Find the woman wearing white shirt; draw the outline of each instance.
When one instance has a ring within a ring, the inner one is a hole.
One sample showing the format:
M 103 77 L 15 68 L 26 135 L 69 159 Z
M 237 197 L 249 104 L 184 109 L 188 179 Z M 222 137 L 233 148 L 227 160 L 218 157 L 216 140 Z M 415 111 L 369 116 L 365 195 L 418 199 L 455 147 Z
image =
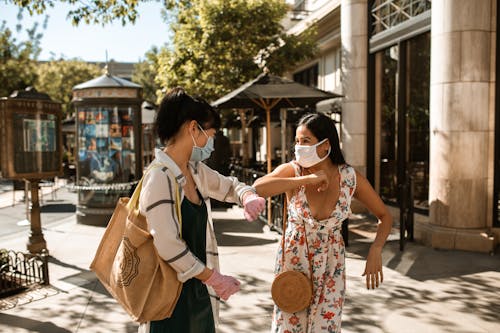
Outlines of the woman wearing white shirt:
M 156 131 L 165 148 L 155 150 L 155 160 L 145 176 L 139 204 L 140 211 L 147 217 L 149 228 L 159 255 L 173 267 L 184 287 L 171 317 L 141 325 L 139 332 L 162 333 L 174 332 L 207 333 L 214 332 L 218 316 L 218 298 L 225 300 L 239 289 L 239 283 L 235 278 L 219 274 L 217 246 L 210 211 L 210 197 L 220 201 L 241 203 L 245 210 L 245 218 L 253 221 L 264 208 L 265 200 L 257 195 L 253 188 L 240 182 L 236 178 L 223 176 L 200 162 L 209 157 L 213 149 L 213 137 L 220 124 L 220 117 L 210 105 L 203 100 L 191 97 L 181 88 L 174 88 L 163 98 L 156 120 Z M 175 209 L 175 181 L 179 186 L 182 222 L 180 225 Z

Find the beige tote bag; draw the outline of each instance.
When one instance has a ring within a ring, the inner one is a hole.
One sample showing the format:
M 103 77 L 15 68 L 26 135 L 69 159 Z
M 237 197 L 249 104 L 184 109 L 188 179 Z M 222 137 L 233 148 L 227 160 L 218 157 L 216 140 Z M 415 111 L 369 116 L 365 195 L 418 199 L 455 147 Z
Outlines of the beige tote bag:
M 138 204 L 142 183 L 141 179 L 131 198 L 120 198 L 117 204 L 100 243 L 90 268 L 113 297 L 119 302 L 134 321 L 141 322 L 164 319 L 171 316 L 181 292 L 182 284 L 177 278 L 177 273 L 159 256 L 153 243 L 153 239 L 148 230 L 146 217 L 139 213 Z M 175 181 L 176 187 L 176 209 L 179 221 L 182 221 L 180 206 L 180 197 L 178 185 Z

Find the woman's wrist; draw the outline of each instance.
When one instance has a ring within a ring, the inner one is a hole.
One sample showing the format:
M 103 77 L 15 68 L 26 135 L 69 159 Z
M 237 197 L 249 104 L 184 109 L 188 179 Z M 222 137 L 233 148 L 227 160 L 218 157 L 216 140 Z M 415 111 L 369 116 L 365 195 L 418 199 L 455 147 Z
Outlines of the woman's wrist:
M 203 282 L 210 278 L 213 272 L 211 269 L 207 268 L 205 268 L 200 274 L 195 277 Z
M 310 174 L 306 175 L 298 177 L 301 181 L 301 185 L 306 185 L 310 184 L 313 180 L 314 176 Z

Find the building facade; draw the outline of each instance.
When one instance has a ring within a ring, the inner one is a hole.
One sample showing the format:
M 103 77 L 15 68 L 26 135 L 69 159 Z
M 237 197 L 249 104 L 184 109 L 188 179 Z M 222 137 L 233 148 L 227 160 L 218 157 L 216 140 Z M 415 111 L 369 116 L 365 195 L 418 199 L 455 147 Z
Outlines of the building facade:
M 438 248 L 490 252 L 494 250 L 500 237 L 499 191 L 500 187 L 500 119 L 499 95 L 497 86 L 498 14 L 497 0 L 312 0 L 294 2 L 288 33 L 299 34 L 314 22 L 318 28 L 319 55 L 289 73 L 297 80 L 343 95 L 341 118 L 341 141 L 346 160 L 369 179 L 384 200 L 392 209 L 397 221 L 399 208 L 410 205 L 415 211 L 414 235 L 417 241 Z

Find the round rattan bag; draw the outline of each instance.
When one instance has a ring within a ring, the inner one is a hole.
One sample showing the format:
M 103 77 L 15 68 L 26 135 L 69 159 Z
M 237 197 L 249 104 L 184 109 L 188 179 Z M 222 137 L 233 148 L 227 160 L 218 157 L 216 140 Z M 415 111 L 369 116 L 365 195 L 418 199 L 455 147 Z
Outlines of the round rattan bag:
M 272 284 L 271 291 L 272 297 L 276 305 L 284 312 L 292 313 L 301 311 L 308 307 L 312 298 L 312 282 L 304 273 L 292 270 L 280 273 L 274 280 Z

